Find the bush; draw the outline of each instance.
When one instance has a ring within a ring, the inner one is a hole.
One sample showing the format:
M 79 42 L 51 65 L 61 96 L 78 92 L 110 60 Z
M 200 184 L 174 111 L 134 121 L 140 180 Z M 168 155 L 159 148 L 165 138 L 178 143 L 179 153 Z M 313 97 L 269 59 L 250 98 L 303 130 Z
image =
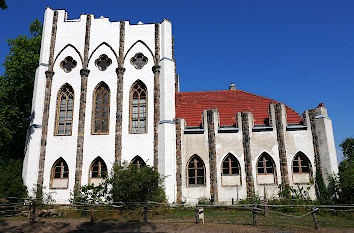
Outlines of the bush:
M 164 202 L 166 201 L 163 184 L 163 177 L 155 170 L 152 167 L 148 166 L 137 167 L 136 165 L 123 163 L 122 167 L 116 164 L 113 167 L 113 169 L 109 183 L 112 187 L 110 191 L 111 197 L 114 202 L 122 202 L 126 203 L 133 202 L 148 202 L 146 201 Z
M 107 195 L 107 186 L 104 184 L 102 184 L 97 186 L 91 185 L 87 185 L 81 186 L 75 195 L 72 192 L 71 195 L 70 202 L 73 203 L 81 203 L 100 204 L 104 204 L 109 198 Z

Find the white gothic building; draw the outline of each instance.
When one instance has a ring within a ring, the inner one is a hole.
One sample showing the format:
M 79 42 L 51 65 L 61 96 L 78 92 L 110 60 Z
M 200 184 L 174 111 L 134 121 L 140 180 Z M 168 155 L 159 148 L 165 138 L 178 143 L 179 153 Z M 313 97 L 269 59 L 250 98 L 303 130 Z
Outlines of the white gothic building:
M 310 196 L 315 199 L 314 178 L 315 170 L 319 169 L 324 174 L 337 172 L 338 167 L 331 121 L 323 104 L 300 115 L 282 103 L 237 89 L 234 84 L 223 91 L 179 92 L 179 78 L 176 73 L 171 22 L 164 20 L 160 23 L 131 25 L 128 21 L 111 22 L 105 17 L 96 18 L 92 15 L 81 15 L 79 19 L 69 20 L 66 11 L 47 8 L 45 14 L 39 66 L 36 72 L 32 106 L 32 120 L 28 136 L 23 169 L 23 179 L 29 190 L 39 184 L 45 193 L 51 192 L 57 203 L 66 203 L 75 187 L 102 182 L 105 172 L 111 170 L 114 162 L 120 163 L 124 161 L 153 166 L 166 178 L 164 182 L 168 202 L 184 201 L 192 203 L 207 199 L 221 203 L 229 203 L 234 198 L 244 199 L 253 195 L 272 197 L 277 195 L 279 185 L 291 185 L 295 187 L 310 187 Z

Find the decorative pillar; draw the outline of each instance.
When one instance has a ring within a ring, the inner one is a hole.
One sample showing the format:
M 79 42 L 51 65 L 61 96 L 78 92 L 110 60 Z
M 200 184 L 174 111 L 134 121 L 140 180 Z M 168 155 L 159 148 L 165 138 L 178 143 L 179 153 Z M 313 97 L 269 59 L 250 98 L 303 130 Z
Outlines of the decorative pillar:
M 216 157 L 216 143 L 215 139 L 214 112 L 217 110 L 207 110 L 207 119 L 208 139 L 209 156 L 210 176 L 210 189 L 211 201 L 213 202 L 217 202 L 218 200 L 217 176 Z
M 176 130 L 176 171 L 177 197 L 177 202 L 181 202 L 182 200 L 182 157 L 181 159 L 182 148 L 181 135 L 182 137 L 181 119 L 176 118 L 175 120 Z
M 249 198 L 253 198 L 254 196 L 254 182 L 252 170 L 251 152 L 250 139 L 250 133 L 252 129 L 250 127 L 250 123 L 252 115 L 252 113 L 248 112 L 243 112 L 241 113 L 242 125 L 242 135 L 244 158 L 245 169 L 246 175 L 246 185 L 247 197 Z
M 285 134 L 286 114 L 285 105 L 282 103 L 278 103 L 274 105 L 275 115 L 275 123 L 277 135 L 278 148 L 279 154 L 280 163 L 281 181 L 281 187 L 285 189 L 285 186 L 289 185 L 288 168 L 287 163 L 287 159 L 285 141 Z
M 121 20 L 120 25 L 120 36 L 119 49 L 118 68 L 116 69 L 117 77 L 117 90 L 116 105 L 117 103 L 116 110 L 116 120 L 115 141 L 115 162 L 120 165 L 121 164 L 122 140 L 122 125 L 123 97 L 123 78 L 125 70 L 123 66 L 124 60 L 124 51 L 125 29 L 125 22 Z
M 39 163 L 39 167 L 37 181 L 37 192 L 41 192 L 43 185 L 43 180 L 46 151 L 48 125 L 49 111 L 51 96 L 52 83 L 52 79 L 54 75 L 53 68 L 54 53 L 56 38 L 57 26 L 58 16 L 58 12 L 54 11 L 53 17 L 51 37 L 50 50 L 48 65 L 48 71 L 45 72 L 46 78 L 45 94 L 44 101 L 43 113 L 42 124 L 42 131 L 40 149 Z
M 160 119 L 160 68 L 159 64 L 160 56 L 160 43 L 159 28 L 159 24 L 155 23 L 155 64 L 152 68 L 152 70 L 154 74 L 154 167 L 157 171 L 158 169 L 158 126 Z
M 84 138 L 85 124 L 86 99 L 87 91 L 87 81 L 90 71 L 87 69 L 88 65 L 88 59 L 90 39 L 91 19 L 91 15 L 87 15 L 86 18 L 85 45 L 84 43 L 84 54 L 83 69 L 80 70 L 81 80 L 80 102 L 79 107 L 79 121 L 78 125 L 77 146 L 76 160 L 75 179 L 75 185 L 74 190 L 76 191 L 80 188 L 81 184 L 82 167 L 83 159 Z

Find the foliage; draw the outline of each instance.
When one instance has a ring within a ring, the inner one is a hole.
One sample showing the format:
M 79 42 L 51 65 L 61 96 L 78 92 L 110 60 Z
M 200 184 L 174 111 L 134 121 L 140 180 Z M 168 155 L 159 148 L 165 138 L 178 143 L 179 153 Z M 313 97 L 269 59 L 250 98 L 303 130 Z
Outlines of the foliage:
M 38 66 L 40 50 L 42 27 L 41 23 L 36 19 L 30 26 L 31 37 L 29 39 L 27 36 L 21 35 L 14 39 L 8 39 L 9 53 L 6 57 L 4 64 L 5 70 L 3 76 L 0 76 L 0 110 L 0 158 L 22 158 L 26 139 L 26 132 L 31 119 L 33 117 L 31 113 L 31 105 L 34 79 L 36 69 Z
M 23 180 L 21 176 L 22 170 L 22 160 L 20 159 L 11 159 L 7 161 L 6 162 L 1 160 L 0 161 L 0 197 L 12 197 L 23 198 L 27 197 L 27 189 L 25 185 L 23 184 Z M 14 199 L 10 200 L 14 202 Z M 19 198 L 17 201 L 21 201 Z
M 75 196 L 72 192 L 71 195 L 70 202 L 73 203 L 81 203 L 100 204 L 104 204 L 109 199 L 107 190 L 107 186 L 105 184 L 101 184 L 97 186 L 91 185 L 87 185 L 81 186 L 77 193 L 75 193 Z
M 329 193 L 323 177 L 322 173 L 319 168 L 316 168 L 315 183 L 315 187 L 317 199 L 321 204 L 328 204 L 330 201 Z
M 344 160 L 340 163 L 339 168 L 339 186 L 341 191 L 339 195 L 340 199 L 341 202 L 349 204 L 353 204 L 354 202 L 354 196 L 353 198 L 354 190 L 354 138 L 347 138 L 347 139 L 343 141 L 343 143 L 339 145 L 342 149 L 344 157 Z
M 38 203 L 45 204 L 53 204 L 55 203 L 55 199 L 52 196 L 52 194 L 55 192 L 49 192 L 47 193 L 43 192 L 43 189 L 45 189 L 45 186 L 38 185 L 34 185 L 33 190 L 32 188 L 32 192 L 34 195 L 35 196 L 30 198 L 36 198 L 36 200 Z
M 139 168 L 136 165 L 124 163 L 122 167 L 116 164 L 114 165 L 110 181 L 108 182 L 111 184 L 112 188 L 110 192 L 112 198 L 114 202 L 145 202 L 149 201 L 164 202 L 166 198 L 165 197 L 164 189 L 162 184 L 164 178 L 153 168 L 149 166 L 143 166 Z
M 5 0 L 0 0 L 0 7 L 2 10 L 7 9 L 8 6 L 7 5 Z

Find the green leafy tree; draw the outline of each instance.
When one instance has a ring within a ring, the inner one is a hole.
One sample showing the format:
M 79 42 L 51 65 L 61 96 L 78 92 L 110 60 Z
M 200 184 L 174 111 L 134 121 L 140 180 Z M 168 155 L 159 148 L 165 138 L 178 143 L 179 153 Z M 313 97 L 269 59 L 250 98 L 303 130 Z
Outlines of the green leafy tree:
M 353 204 L 354 202 L 354 196 L 353 198 L 354 190 L 354 138 L 347 138 L 340 146 L 342 149 L 344 157 L 344 160 L 340 163 L 339 168 L 339 178 L 340 194 L 339 194 L 341 202 L 349 204 Z
M 75 196 L 73 192 L 71 195 L 70 202 L 73 203 L 79 203 L 100 204 L 104 204 L 109 199 L 106 184 L 101 184 L 96 186 L 94 185 L 87 185 L 81 186 L 77 192 Z
M 25 185 L 24 187 L 23 181 L 21 176 L 22 170 L 22 161 L 19 159 L 13 160 L 15 159 L 11 159 L 5 163 L 4 161 L 0 161 L 0 197 L 2 198 L 15 197 L 19 198 L 23 198 L 27 197 L 27 189 Z M 14 201 L 17 199 L 6 199 L 9 201 Z
M 42 28 L 42 24 L 37 19 L 30 25 L 31 38 L 24 35 L 19 36 L 15 39 L 8 39 L 9 53 L 6 57 L 4 64 L 5 70 L 3 76 L 0 76 L 0 135 L 0 158 L 23 158 L 23 153 L 25 145 L 27 128 L 28 128 L 31 118 L 31 106 L 34 80 L 36 68 L 38 67 L 40 50 Z
M 8 6 L 6 4 L 5 0 L 0 0 L 0 8 L 3 10 L 7 8 Z
M 112 174 L 111 178 L 109 182 L 112 186 L 112 189 L 110 190 L 111 196 L 114 202 L 145 202 L 149 201 L 164 202 L 166 198 L 165 197 L 164 189 L 162 184 L 163 178 L 156 170 L 149 166 L 143 166 L 139 168 L 135 165 L 131 164 L 123 164 L 123 166 L 114 165 Z

